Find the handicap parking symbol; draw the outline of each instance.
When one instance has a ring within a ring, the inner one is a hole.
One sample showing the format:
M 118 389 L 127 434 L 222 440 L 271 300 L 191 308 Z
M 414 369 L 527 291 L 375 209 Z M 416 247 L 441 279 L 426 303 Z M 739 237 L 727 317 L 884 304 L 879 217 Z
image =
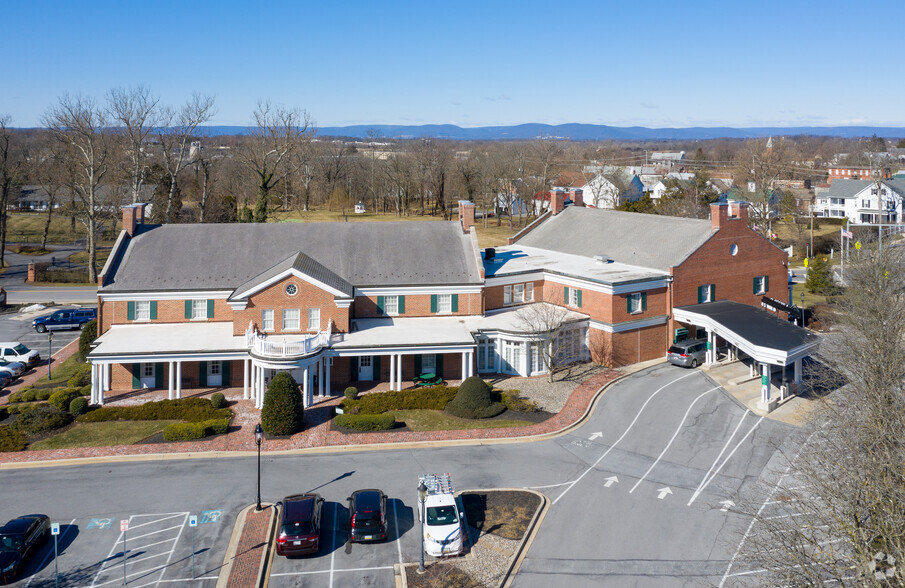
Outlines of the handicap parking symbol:
M 208 510 L 202 511 L 200 517 L 199 524 L 214 523 L 218 523 L 222 515 L 222 510 Z
M 107 529 L 112 527 L 113 522 L 114 518 L 92 518 L 86 528 L 89 529 Z

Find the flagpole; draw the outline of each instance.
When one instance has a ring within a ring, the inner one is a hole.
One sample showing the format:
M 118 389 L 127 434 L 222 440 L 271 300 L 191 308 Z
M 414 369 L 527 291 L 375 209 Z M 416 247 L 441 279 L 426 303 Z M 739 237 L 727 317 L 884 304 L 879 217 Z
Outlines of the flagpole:
M 840 243 L 841 247 L 840 251 L 841 265 L 841 279 L 844 286 L 844 273 L 845 251 L 845 240 L 844 227 L 840 227 Z

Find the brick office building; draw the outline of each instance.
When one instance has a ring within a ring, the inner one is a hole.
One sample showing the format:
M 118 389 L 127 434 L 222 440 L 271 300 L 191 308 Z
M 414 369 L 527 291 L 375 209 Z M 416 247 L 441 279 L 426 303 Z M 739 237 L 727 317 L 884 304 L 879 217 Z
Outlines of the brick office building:
M 317 394 L 330 394 L 353 382 L 388 382 L 394 390 L 421 373 L 436 373 L 451 381 L 477 373 L 502 373 L 525 376 L 545 373 L 542 330 L 529 316 L 556 316 L 556 355 L 563 361 L 588 359 L 619 365 L 660 357 L 682 327 L 672 319 L 673 307 L 720 299 L 758 306 L 761 294 L 785 291 L 785 254 L 747 227 L 746 204 L 712 206 L 712 220 L 684 219 L 564 206 L 558 198 L 549 212 L 503 249 L 479 251 L 474 231 L 474 204 L 461 201 L 459 222 L 429 222 L 145 225 L 143 204 L 124 208 L 124 228 L 99 279 L 99 337 L 91 354 L 93 403 L 103 403 L 105 390 L 165 388 L 171 397 L 180 397 L 182 388 L 240 387 L 261 406 L 267 382 L 278 371 L 290 371 L 303 386 L 306 405 Z

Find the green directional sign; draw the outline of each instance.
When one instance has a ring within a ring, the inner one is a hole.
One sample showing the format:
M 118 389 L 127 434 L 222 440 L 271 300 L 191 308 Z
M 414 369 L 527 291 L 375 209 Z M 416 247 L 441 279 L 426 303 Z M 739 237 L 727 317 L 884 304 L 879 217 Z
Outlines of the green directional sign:
M 763 386 L 767 386 L 768 384 L 768 376 L 762 375 L 761 378 L 761 382 Z

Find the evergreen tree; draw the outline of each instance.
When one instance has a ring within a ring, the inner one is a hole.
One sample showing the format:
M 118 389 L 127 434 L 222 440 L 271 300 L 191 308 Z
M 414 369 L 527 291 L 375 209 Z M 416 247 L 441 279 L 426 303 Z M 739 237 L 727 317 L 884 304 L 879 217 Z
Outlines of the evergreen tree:
M 829 293 L 834 286 L 827 258 L 821 254 L 809 259 L 807 276 L 805 286 L 809 292 L 821 294 Z

